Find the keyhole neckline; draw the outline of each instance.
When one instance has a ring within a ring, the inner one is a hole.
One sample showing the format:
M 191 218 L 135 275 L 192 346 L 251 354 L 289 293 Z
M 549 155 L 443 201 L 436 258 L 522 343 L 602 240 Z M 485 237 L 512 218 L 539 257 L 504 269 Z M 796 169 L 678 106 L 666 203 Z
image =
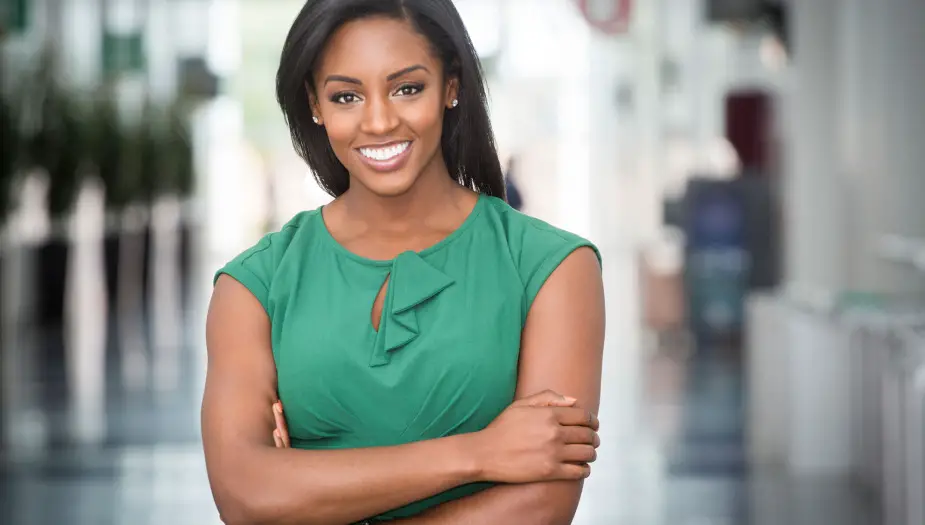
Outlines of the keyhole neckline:
M 386 316 L 389 297 L 388 297 L 391 286 L 391 272 L 389 272 L 384 279 L 382 284 L 377 291 L 374 297 L 369 317 L 369 325 L 373 332 L 378 333 L 385 320 Z M 376 307 L 381 298 L 382 303 L 377 316 L 376 313 Z
M 490 197 L 480 193 L 474 206 L 464 221 L 453 231 L 445 237 L 429 247 L 419 251 L 408 250 L 390 259 L 375 259 L 364 257 L 349 250 L 334 238 L 327 226 L 324 216 L 324 205 L 317 208 L 318 216 L 317 223 L 320 236 L 338 252 L 355 261 L 368 266 L 391 267 L 398 258 L 403 254 L 410 252 L 414 253 L 421 257 L 427 256 L 443 249 L 461 236 L 475 221 L 484 205 L 484 201 Z

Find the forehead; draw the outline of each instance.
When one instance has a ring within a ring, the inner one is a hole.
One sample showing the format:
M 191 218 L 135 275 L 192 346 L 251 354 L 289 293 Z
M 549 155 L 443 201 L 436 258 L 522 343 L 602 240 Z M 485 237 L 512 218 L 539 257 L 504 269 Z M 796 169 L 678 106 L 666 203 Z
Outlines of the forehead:
M 397 70 L 416 64 L 423 65 L 435 74 L 439 68 L 439 60 L 432 52 L 428 40 L 417 32 L 405 21 L 382 17 L 369 17 L 348 22 L 339 28 L 328 41 L 322 54 L 316 74 L 319 78 L 329 74 L 340 74 L 360 79 L 384 77 Z

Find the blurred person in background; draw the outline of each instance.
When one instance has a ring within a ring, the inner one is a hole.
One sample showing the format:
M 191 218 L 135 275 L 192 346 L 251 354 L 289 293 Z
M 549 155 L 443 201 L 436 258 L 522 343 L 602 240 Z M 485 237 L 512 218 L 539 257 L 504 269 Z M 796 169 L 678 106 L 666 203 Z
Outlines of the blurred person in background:
M 507 171 L 505 175 L 505 188 L 507 201 L 511 207 L 521 212 L 523 208 L 523 200 L 519 189 L 516 183 L 516 179 L 514 174 L 516 169 L 516 157 L 511 156 L 509 159 L 507 165 Z
M 488 116 L 482 72 L 470 38 L 451 0 L 310 0 L 297 17 L 284 44 L 277 79 L 277 95 L 297 150 L 334 201 L 298 215 L 218 270 L 207 321 L 208 369 L 202 408 L 203 443 L 213 496 L 225 523 L 349 524 L 397 520 L 412 524 L 494 523 L 542 525 L 571 523 L 596 451 L 604 327 L 604 305 L 599 253 L 589 241 L 514 211 L 504 200 L 505 185 Z

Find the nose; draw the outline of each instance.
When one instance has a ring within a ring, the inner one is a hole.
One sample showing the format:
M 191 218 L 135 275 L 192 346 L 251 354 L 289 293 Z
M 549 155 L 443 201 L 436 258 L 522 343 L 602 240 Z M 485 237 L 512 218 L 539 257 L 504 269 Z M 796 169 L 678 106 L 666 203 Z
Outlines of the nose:
M 365 133 L 372 135 L 386 135 L 398 127 L 399 119 L 392 102 L 389 97 L 376 96 L 368 98 L 364 108 L 363 119 L 361 125 L 361 130 Z

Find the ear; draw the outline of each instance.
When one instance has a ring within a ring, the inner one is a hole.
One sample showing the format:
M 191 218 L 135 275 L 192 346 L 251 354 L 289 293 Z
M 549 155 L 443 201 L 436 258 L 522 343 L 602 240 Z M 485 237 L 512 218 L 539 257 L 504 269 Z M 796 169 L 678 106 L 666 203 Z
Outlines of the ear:
M 317 96 L 309 83 L 306 81 L 304 84 L 313 119 L 317 125 L 323 125 L 323 119 L 321 115 L 320 107 Z
M 446 85 L 445 107 L 449 109 L 456 107 L 454 102 L 458 103 L 459 89 L 459 82 L 458 77 L 453 76 L 448 79 Z

